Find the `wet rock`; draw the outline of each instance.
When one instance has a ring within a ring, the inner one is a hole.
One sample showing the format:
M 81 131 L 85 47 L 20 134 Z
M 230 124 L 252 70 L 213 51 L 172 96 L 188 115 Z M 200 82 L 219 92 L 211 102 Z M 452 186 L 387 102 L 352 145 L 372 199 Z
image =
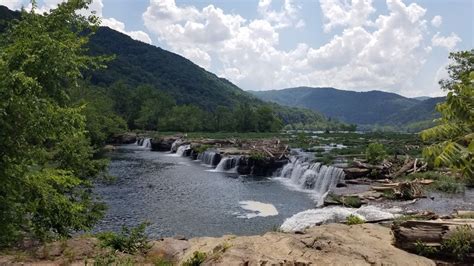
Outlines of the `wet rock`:
M 151 139 L 150 144 L 151 142 L 151 150 L 154 151 L 170 151 L 172 147 L 173 142 L 177 139 L 176 138 L 166 137 L 167 138 Z
M 276 170 L 281 168 L 289 161 L 285 159 L 281 160 L 276 160 L 272 158 L 264 158 L 258 159 L 246 156 L 241 158 L 239 165 L 237 169 L 237 172 L 242 175 L 266 176 L 271 176 Z
M 137 135 L 136 133 L 128 132 L 127 133 L 117 134 L 111 137 L 112 138 L 108 141 L 111 143 L 118 144 L 132 144 L 136 142 L 137 140 Z

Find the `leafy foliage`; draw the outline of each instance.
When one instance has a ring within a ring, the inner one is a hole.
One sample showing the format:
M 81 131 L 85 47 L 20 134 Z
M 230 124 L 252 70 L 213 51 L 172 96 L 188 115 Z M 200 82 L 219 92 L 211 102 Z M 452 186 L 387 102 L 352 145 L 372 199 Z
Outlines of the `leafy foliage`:
M 370 143 L 367 148 L 366 151 L 366 157 L 369 163 L 378 163 L 382 161 L 387 155 L 387 153 L 385 149 L 383 144 L 377 143 Z
M 145 231 L 147 224 L 143 223 L 138 226 L 134 228 L 130 229 L 126 227 L 123 227 L 121 233 L 118 234 L 113 232 L 104 232 L 97 235 L 103 247 L 109 247 L 115 250 L 126 253 L 130 254 L 143 253 L 147 251 L 150 247 L 146 236 Z
M 86 129 L 84 108 L 70 105 L 70 91 L 78 88 L 84 70 L 101 66 L 105 58 L 86 56 L 84 46 L 98 24 L 97 18 L 93 16 L 87 18 L 77 14 L 76 11 L 87 7 L 90 1 L 82 0 L 74 0 L 62 3 L 48 14 L 40 15 L 35 13 L 35 6 L 30 12 L 22 11 L 20 21 L 14 21 L 12 25 L 0 38 L 0 107 L 0 245 L 9 245 L 23 235 L 33 235 L 42 239 L 57 236 L 66 236 L 77 230 L 88 230 L 101 215 L 103 206 L 95 202 L 91 196 L 89 187 L 91 178 L 99 174 L 105 165 L 104 161 L 93 159 L 94 153 Z
M 449 58 L 454 61 L 448 68 L 450 79 L 440 81 L 441 88 L 448 92 L 446 102 L 438 105 L 437 109 L 441 114 L 441 118 L 438 125 L 422 132 L 421 135 L 424 140 L 430 140 L 436 143 L 426 148 L 423 152 L 424 157 L 436 166 L 446 165 L 459 172 L 468 179 L 469 184 L 474 184 L 474 83 L 474 50 L 452 53 Z

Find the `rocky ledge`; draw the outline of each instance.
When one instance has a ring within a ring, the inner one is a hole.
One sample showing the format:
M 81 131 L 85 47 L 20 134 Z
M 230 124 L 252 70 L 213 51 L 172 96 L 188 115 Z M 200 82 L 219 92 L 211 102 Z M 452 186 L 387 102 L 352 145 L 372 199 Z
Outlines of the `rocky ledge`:
M 303 232 L 292 233 L 270 232 L 260 236 L 236 236 L 230 235 L 217 238 L 207 237 L 200 237 L 187 240 L 182 238 L 168 238 L 151 242 L 151 247 L 146 254 L 140 256 L 115 253 L 115 255 L 141 265 L 150 265 L 169 262 L 165 265 L 181 265 L 199 254 L 206 254 L 200 258 L 203 265 L 435 265 L 434 261 L 401 250 L 392 245 L 393 241 L 390 228 L 375 224 L 349 225 L 339 224 L 330 224 L 311 228 Z M 0 265 L 25 265 L 52 265 L 73 264 L 82 265 L 86 262 L 93 263 L 103 251 L 100 247 L 97 240 L 92 238 L 77 238 L 66 241 L 53 243 L 39 249 L 28 256 L 0 255 Z

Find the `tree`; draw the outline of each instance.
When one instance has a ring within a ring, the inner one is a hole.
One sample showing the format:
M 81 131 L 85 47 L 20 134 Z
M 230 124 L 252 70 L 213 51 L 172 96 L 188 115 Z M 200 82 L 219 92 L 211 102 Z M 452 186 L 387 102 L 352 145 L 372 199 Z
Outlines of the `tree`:
M 454 62 L 448 67 L 449 79 L 439 81 L 439 83 L 442 89 L 448 92 L 445 102 L 437 105 L 437 110 L 442 114 L 437 125 L 420 133 L 424 140 L 434 141 L 435 143 L 424 149 L 423 153 L 424 157 L 436 166 L 444 165 L 449 167 L 458 172 L 467 179 L 470 184 L 474 184 L 474 76 L 474 50 L 451 53 L 449 58 Z
M 366 151 L 366 157 L 368 162 L 373 163 L 378 163 L 384 160 L 387 155 L 387 153 L 383 145 L 384 144 L 376 143 L 370 143 L 367 148 Z
M 84 70 L 101 66 L 105 59 L 86 55 L 85 45 L 100 21 L 94 16 L 84 17 L 76 11 L 86 8 L 91 0 L 71 0 L 60 5 L 48 14 L 37 15 L 34 4 L 30 12 L 22 11 L 20 21 L 16 21 L 0 38 L 0 130 L 0 245 L 7 245 L 25 235 L 33 235 L 42 239 L 59 235 L 65 237 L 74 231 L 89 229 L 100 217 L 103 209 L 101 204 L 95 203 L 90 192 L 90 179 L 99 174 L 105 167 L 104 161 L 93 159 L 94 151 L 87 136 L 83 107 L 74 107 L 70 105 L 69 92 L 78 86 Z

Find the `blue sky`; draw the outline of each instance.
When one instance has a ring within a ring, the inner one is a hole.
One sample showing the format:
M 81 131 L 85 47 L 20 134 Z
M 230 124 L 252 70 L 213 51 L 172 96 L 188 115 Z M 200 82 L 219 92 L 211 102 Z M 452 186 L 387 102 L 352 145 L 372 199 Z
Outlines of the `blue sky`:
M 91 8 L 103 19 L 103 24 L 127 34 L 134 38 L 182 55 L 210 71 L 233 82 L 244 89 L 263 90 L 302 86 L 330 86 L 342 89 L 361 91 L 376 89 L 398 93 L 407 96 L 437 96 L 443 94 L 436 81 L 446 76 L 445 66 L 449 63 L 447 58 L 450 51 L 474 49 L 474 1 L 468 0 L 257 0 L 106 0 L 94 0 Z M 0 0 L 0 3 L 15 9 L 27 4 L 27 0 Z M 39 0 L 39 8 L 46 11 L 62 0 Z

